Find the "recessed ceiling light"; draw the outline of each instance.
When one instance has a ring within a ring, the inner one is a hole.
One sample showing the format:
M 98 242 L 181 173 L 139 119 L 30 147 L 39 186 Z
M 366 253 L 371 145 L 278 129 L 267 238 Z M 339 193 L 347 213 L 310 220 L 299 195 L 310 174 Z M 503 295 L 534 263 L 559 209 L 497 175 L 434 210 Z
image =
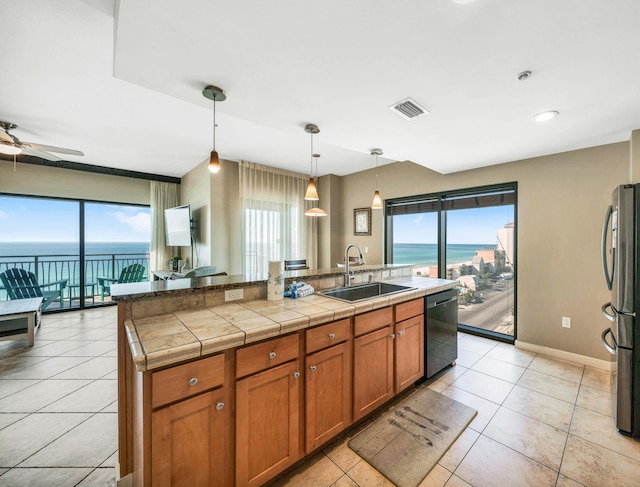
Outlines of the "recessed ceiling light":
M 474 2 L 476 0 L 450 0 L 453 2 L 457 4 L 469 4 Z
M 548 121 L 558 116 L 560 112 L 556 111 L 547 111 L 539 113 L 532 117 L 533 121 L 538 122 L 543 122 Z

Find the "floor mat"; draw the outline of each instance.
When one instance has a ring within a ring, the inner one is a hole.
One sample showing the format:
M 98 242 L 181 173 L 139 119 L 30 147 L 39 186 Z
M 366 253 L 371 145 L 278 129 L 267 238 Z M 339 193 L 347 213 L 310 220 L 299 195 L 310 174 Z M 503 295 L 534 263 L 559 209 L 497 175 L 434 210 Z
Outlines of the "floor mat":
M 421 482 L 477 414 L 477 411 L 448 397 L 431 390 L 424 386 L 419 386 L 415 392 L 378 418 L 349 441 L 349 447 L 399 487 L 415 487 Z

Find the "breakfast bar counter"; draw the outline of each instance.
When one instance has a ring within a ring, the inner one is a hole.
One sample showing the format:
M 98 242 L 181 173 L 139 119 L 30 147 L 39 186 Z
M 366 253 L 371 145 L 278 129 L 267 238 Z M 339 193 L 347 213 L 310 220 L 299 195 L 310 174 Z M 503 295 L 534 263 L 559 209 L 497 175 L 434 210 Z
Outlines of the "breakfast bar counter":
M 284 334 L 399 303 L 452 288 L 456 281 L 413 276 L 384 281 L 416 288 L 403 292 L 350 303 L 316 294 L 296 299 L 286 298 L 276 301 L 263 299 L 206 306 L 139 318 L 127 319 L 124 323 L 128 342 L 136 368 L 140 371 L 146 371 Z

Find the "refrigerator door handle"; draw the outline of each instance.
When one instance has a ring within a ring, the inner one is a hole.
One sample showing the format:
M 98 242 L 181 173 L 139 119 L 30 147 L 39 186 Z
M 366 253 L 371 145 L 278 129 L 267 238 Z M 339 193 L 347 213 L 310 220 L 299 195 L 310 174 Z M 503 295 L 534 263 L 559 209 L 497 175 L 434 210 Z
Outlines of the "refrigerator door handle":
M 604 346 L 612 355 L 616 355 L 616 351 L 617 347 L 614 342 L 613 346 L 608 344 L 606 339 L 606 335 L 612 333 L 611 328 L 607 328 L 609 329 L 604 330 L 601 335 L 601 339 Z
M 615 309 L 614 311 L 610 302 L 609 302 L 602 305 L 601 310 L 604 317 L 608 320 L 612 322 L 616 322 L 616 314 Z M 607 308 L 611 309 L 612 313 L 607 313 Z
M 605 216 L 602 234 L 602 243 L 601 247 L 602 255 L 602 262 L 605 280 L 608 290 L 612 290 L 613 282 L 613 276 L 615 268 L 615 248 L 611 248 L 612 254 L 612 258 L 611 269 L 608 268 L 607 255 L 607 248 L 606 246 L 609 226 L 613 212 L 613 206 L 610 205 Z

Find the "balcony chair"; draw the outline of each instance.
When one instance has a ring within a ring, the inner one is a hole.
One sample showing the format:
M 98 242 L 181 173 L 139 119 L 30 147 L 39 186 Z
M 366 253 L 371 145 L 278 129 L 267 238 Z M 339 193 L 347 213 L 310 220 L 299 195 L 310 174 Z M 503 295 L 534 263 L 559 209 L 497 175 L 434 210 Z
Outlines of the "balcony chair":
M 37 281 L 35 274 L 24 269 L 20 268 L 11 268 L 0 274 L 0 279 L 7 292 L 9 299 L 13 300 L 42 297 L 43 301 L 40 309 L 44 311 L 51 302 L 58 300 L 61 308 L 63 303 L 63 291 L 67 284 L 68 280 L 64 279 L 41 285 Z M 54 290 L 46 290 L 44 289 L 52 287 L 58 287 Z
M 110 295 L 110 288 L 112 284 L 141 282 L 144 280 L 146 268 L 142 264 L 132 264 L 122 269 L 120 275 L 117 279 L 105 277 L 98 277 L 97 279 L 100 290 L 101 300 L 104 301 L 105 295 Z

